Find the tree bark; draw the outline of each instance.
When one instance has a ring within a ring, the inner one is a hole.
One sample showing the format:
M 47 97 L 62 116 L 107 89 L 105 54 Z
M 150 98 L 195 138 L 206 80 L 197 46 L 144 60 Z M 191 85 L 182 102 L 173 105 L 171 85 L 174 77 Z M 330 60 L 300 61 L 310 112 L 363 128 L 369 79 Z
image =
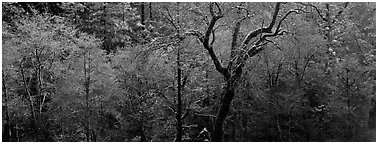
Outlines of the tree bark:
M 215 122 L 214 126 L 214 130 L 212 134 L 211 135 L 212 141 L 216 142 L 220 142 L 223 141 L 224 130 L 223 129 L 224 122 L 229 112 L 231 105 L 231 103 L 235 95 L 235 91 L 237 86 L 236 83 L 240 77 L 242 72 L 241 70 L 235 72 L 236 75 L 228 79 L 226 79 L 226 83 L 227 83 L 223 90 L 222 98 L 221 102 L 221 106 L 218 111 Z

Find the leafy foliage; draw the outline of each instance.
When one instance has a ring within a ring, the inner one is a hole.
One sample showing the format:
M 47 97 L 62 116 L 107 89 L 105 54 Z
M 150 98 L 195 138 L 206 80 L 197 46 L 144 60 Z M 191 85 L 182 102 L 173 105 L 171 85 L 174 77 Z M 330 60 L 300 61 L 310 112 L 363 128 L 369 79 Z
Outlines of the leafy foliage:
M 182 141 L 217 141 L 216 134 L 221 134 L 221 140 L 230 141 L 375 141 L 375 3 L 326 2 L 320 3 L 188 3 L 153 3 L 149 2 L 125 3 L 106 2 L 17 3 L 3 3 L 2 39 L 3 141 L 143 141 L 177 141 L 178 125 L 177 113 L 181 111 Z M 178 81 L 181 82 L 181 110 L 177 106 Z M 226 98 L 232 95 L 228 106 L 229 110 L 223 112 Z M 225 114 L 221 126 L 221 132 L 218 128 L 221 115 Z M 178 80 L 178 69 L 182 71 L 182 78 Z

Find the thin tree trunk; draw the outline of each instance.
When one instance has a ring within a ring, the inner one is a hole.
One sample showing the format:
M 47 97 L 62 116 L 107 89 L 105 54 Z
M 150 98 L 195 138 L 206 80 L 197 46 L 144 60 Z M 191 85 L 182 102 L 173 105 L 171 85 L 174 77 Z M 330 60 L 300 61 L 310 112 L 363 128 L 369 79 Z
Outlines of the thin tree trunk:
M 232 132 L 231 137 L 232 135 L 232 141 L 235 142 L 236 142 L 236 126 L 235 122 L 236 124 L 236 120 L 235 118 L 232 122 Z
M 40 97 L 40 104 L 39 115 L 42 115 L 43 107 L 45 103 L 46 97 L 46 95 L 44 94 L 42 94 L 42 81 L 43 83 L 42 76 L 42 72 L 41 68 L 42 69 L 40 64 L 39 64 L 38 69 L 38 78 L 37 76 L 38 80 L 38 97 Z M 38 63 L 41 63 L 39 61 L 38 59 Z
M 2 75 L 3 77 L 3 82 L 2 80 L 3 88 L 3 97 L 5 101 L 5 107 L 4 105 L 5 110 L 5 114 L 6 126 L 8 128 L 4 128 L 5 135 L 8 138 L 2 141 L 7 141 L 11 142 L 12 140 L 12 135 L 10 121 L 9 113 L 8 108 L 8 103 L 7 88 L 6 89 L 4 74 Z
M 144 131 L 143 124 L 143 120 L 140 125 L 142 126 L 140 126 L 141 134 L 141 140 L 139 141 L 143 142 L 147 142 L 147 138 Z
M 348 137 L 349 139 L 353 139 L 353 131 L 352 126 L 353 126 L 352 122 L 351 101 L 350 103 L 351 98 L 350 93 L 350 86 L 352 86 L 352 84 L 348 81 L 350 81 L 349 78 L 349 69 L 346 69 L 346 76 L 345 80 L 346 79 L 344 83 L 345 84 L 345 88 L 347 101 L 348 117 L 349 126 L 348 133 Z
M 182 130 L 182 101 L 181 96 L 182 98 L 181 90 L 182 88 L 185 84 L 182 86 L 181 73 L 180 55 L 180 50 L 181 46 L 179 45 L 177 48 L 177 76 L 178 74 L 177 81 L 178 85 L 177 86 L 177 113 L 176 117 L 177 121 L 177 135 L 175 141 L 177 142 L 181 142 L 182 140 L 183 131 Z M 176 3 L 177 9 L 177 14 L 180 15 L 179 10 L 179 4 L 178 2 Z M 177 23 L 179 24 L 180 19 L 177 19 Z M 177 30 L 178 34 L 180 32 L 178 28 Z
M 177 124 L 177 135 L 175 141 L 177 142 L 181 142 L 182 140 L 182 120 L 181 122 L 182 108 L 181 91 L 181 76 L 180 59 L 180 49 L 178 46 L 177 53 L 177 71 L 178 75 L 177 82 L 178 84 L 177 89 L 177 112 L 176 116 Z
M 18 125 L 19 124 L 15 123 L 15 127 L 16 135 L 17 142 L 20 142 L 19 133 L 18 131 L 19 127 L 18 129 Z
M 145 23 L 145 13 L 144 2 L 141 2 L 140 6 L 141 12 L 141 24 L 144 25 L 145 25 L 144 21 Z
M 87 66 L 91 65 L 89 64 L 87 64 L 86 56 L 84 53 L 84 76 L 85 80 L 84 84 L 85 88 L 86 107 L 87 111 L 86 122 L 86 139 L 88 143 L 90 140 L 90 131 L 89 126 L 90 128 L 90 124 L 89 120 L 90 122 L 89 115 L 90 117 L 89 111 L 90 113 L 89 106 L 89 91 L 90 77 L 88 73 L 89 67 L 87 70 Z
M 243 114 L 244 113 L 240 112 L 240 116 L 239 123 L 241 128 L 239 133 L 240 137 L 239 141 L 243 142 L 244 140 L 244 131 L 243 118 Z
M 279 118 L 276 111 L 275 115 L 276 119 L 276 124 L 279 134 L 278 136 L 280 137 L 278 137 L 279 141 L 282 141 L 282 132 L 279 121 Z
M 43 114 L 42 113 L 43 104 L 45 99 L 45 97 L 42 97 L 41 91 L 42 89 L 42 70 L 40 58 L 42 51 L 41 49 L 39 53 L 38 52 L 37 48 L 35 52 L 37 62 L 36 71 L 37 87 L 37 92 L 36 97 L 38 98 L 39 106 L 39 115 Z
M 152 10 L 152 4 L 153 3 L 149 2 L 149 13 L 150 21 L 154 20 L 153 19 Z
M 23 80 L 23 84 L 25 89 L 27 92 L 29 98 L 30 106 L 31 113 L 33 120 L 34 123 L 36 123 L 36 118 L 34 108 L 33 99 L 30 91 L 29 86 L 27 83 L 25 75 L 24 68 L 22 66 L 22 61 L 21 64 L 21 68 L 20 66 L 21 71 L 21 75 Z
M 37 83 L 36 90 L 36 94 L 37 104 L 40 104 L 39 105 L 39 109 L 41 110 L 42 103 L 41 92 L 41 69 L 40 54 L 42 51 L 41 49 L 39 54 L 37 47 L 35 50 L 36 61 L 35 72 Z M 41 128 L 41 111 L 39 111 L 35 114 L 37 114 L 36 119 L 36 128 L 38 137 L 37 138 L 38 141 L 44 141 L 43 130 Z M 36 107 L 38 111 L 38 105 Z
M 331 47 L 332 38 L 331 35 L 332 29 L 331 25 L 332 23 L 331 21 L 330 8 L 328 3 L 325 4 L 326 10 L 326 22 L 327 22 L 326 26 L 328 29 L 325 34 L 327 42 L 326 47 L 327 45 L 327 50 L 329 50 Z M 326 64 L 325 69 L 325 74 L 328 76 L 330 73 L 329 68 L 331 67 L 331 63 L 332 57 L 333 57 L 331 52 L 330 51 L 327 51 L 328 55 L 328 61 L 327 59 L 325 66 Z

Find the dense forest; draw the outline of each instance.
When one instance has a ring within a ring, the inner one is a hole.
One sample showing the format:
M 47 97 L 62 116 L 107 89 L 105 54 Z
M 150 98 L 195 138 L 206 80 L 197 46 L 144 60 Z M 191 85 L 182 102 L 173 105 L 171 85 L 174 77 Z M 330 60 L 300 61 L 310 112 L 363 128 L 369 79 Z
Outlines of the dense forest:
M 328 2 L 253 3 L 249 2 L 205 2 L 199 3 L 167 2 L 2 2 L 2 141 L 22 142 L 49 141 L 72 142 L 84 141 L 91 142 L 143 142 L 190 141 L 196 142 L 215 141 L 260 142 L 289 142 L 376 141 L 375 51 L 376 43 L 376 3 Z

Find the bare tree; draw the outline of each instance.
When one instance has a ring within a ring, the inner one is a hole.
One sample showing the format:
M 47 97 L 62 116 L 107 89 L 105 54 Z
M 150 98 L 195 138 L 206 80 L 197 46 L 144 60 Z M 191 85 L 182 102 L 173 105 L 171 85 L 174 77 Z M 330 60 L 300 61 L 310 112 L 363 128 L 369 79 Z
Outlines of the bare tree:
M 207 51 L 210 56 L 217 71 L 222 74 L 226 82 L 226 84 L 223 89 L 221 104 L 217 114 L 216 119 L 214 126 L 214 129 L 211 135 L 213 141 L 223 141 L 223 133 L 224 135 L 223 125 L 228 113 L 231 106 L 231 103 L 235 95 L 235 91 L 237 87 L 237 83 L 239 82 L 243 69 L 247 59 L 254 56 L 266 48 L 262 46 L 274 42 L 266 38 L 273 37 L 283 35 L 287 32 L 281 29 L 282 22 L 292 13 L 299 13 L 300 9 L 294 9 L 287 12 L 278 20 L 278 14 L 282 3 L 276 3 L 270 22 L 268 26 L 266 26 L 262 23 L 261 27 L 251 31 L 245 36 L 243 41 L 238 42 L 238 38 L 240 31 L 241 23 L 245 20 L 251 17 L 247 8 L 240 6 L 236 7 L 239 11 L 243 10 L 247 10 L 247 15 L 239 19 L 235 24 L 233 28 L 231 47 L 231 55 L 227 66 L 223 66 L 214 52 L 215 33 L 214 33 L 216 24 L 219 19 L 223 18 L 225 14 L 222 10 L 218 3 L 209 3 L 209 11 L 211 15 L 211 19 L 209 24 L 206 29 L 205 34 L 195 30 L 190 30 L 185 34 L 196 36 L 202 44 L 202 45 Z M 253 38 L 259 39 L 252 44 L 250 43 Z M 277 24 L 275 30 L 272 28 Z

